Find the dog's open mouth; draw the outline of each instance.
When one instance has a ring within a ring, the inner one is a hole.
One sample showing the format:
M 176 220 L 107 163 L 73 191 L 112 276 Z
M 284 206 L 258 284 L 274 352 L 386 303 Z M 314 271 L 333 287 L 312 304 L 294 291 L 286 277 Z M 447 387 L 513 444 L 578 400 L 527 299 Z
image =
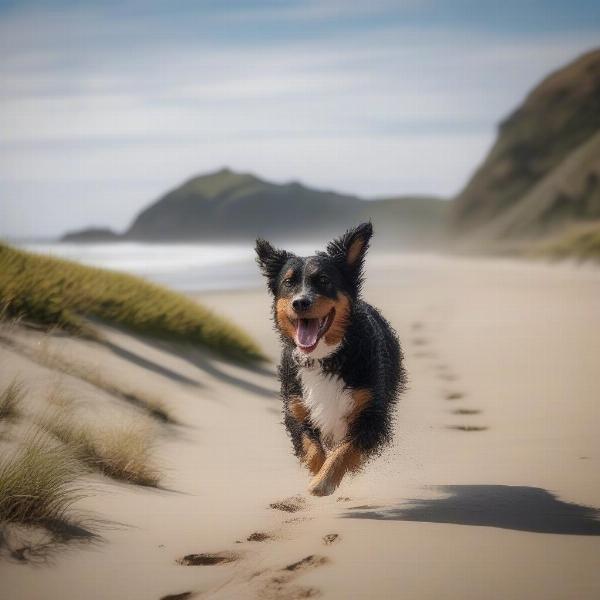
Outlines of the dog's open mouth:
M 295 343 L 300 350 L 305 353 L 310 353 L 315 349 L 320 339 L 327 332 L 333 321 L 336 309 L 332 308 L 327 315 L 321 318 L 300 318 L 293 322 L 295 329 Z

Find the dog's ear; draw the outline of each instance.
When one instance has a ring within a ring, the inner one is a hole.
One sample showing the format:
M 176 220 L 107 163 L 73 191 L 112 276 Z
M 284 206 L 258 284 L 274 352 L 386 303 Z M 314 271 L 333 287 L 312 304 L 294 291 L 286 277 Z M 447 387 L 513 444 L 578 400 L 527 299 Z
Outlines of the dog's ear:
M 362 273 L 364 258 L 368 249 L 370 240 L 373 234 L 373 228 L 371 222 L 367 222 L 361 224 L 354 228 L 350 229 L 343 235 L 339 238 L 329 243 L 327 247 L 327 253 L 347 269 L 354 281 L 357 291 L 362 281 Z
M 256 242 L 255 250 L 257 255 L 256 261 L 259 266 L 262 273 L 267 279 L 268 286 L 270 291 L 275 294 L 277 286 L 277 278 L 284 265 L 293 255 L 287 251 L 274 248 L 268 241 L 258 238 Z

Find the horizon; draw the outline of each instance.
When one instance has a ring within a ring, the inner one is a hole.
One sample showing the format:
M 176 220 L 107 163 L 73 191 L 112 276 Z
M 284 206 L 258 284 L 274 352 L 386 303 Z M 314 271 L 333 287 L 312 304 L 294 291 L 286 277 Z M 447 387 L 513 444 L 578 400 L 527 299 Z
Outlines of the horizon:
M 345 193 L 338 190 L 326 188 L 318 188 L 300 180 L 294 179 L 278 182 L 268 180 L 258 174 L 234 169 L 229 166 L 225 165 L 211 171 L 195 175 L 182 181 L 176 186 L 166 190 L 160 197 L 145 204 L 135 213 L 131 217 L 123 228 L 117 229 L 101 224 L 91 223 L 76 229 L 66 230 L 53 235 L 4 236 L 4 240 L 10 243 L 25 244 L 41 244 L 59 242 L 65 234 L 91 230 L 105 230 L 124 236 L 140 214 L 175 189 L 186 184 L 195 179 L 212 176 L 225 172 L 237 175 L 247 175 L 267 183 L 281 185 L 287 185 L 296 184 L 315 191 L 339 193 L 352 197 L 364 202 L 375 202 L 379 200 L 387 200 L 409 198 L 435 199 L 444 202 L 450 202 L 453 198 L 420 194 L 410 194 L 391 196 L 378 196 L 370 198 L 350 193 Z M 164 243 L 168 245 L 194 243 L 189 240 L 183 240 L 179 242 L 166 242 L 156 241 L 157 244 Z M 134 240 L 129 243 L 147 243 Z M 74 244 L 79 246 L 79 242 L 64 242 Z M 226 245 L 232 245 L 232 242 L 226 242 Z M 209 247 L 215 242 L 208 242 Z M 298 239 L 294 241 L 301 243 Z M 205 243 L 198 241 L 199 244 Z
M 332 0 L 297 2 L 176 3 L 128 1 L 97 6 L 90 2 L 0 1 L 0 73 L 2 80 L 0 122 L 0 237 L 13 239 L 54 238 L 69 230 L 94 226 L 123 231 L 140 211 L 185 180 L 226 167 L 277 183 L 299 181 L 310 188 L 327 189 L 368 199 L 395 196 L 436 196 L 449 200 L 463 187 L 494 141 L 498 125 L 545 76 L 598 45 L 600 7 L 592 2 L 558 2 L 506 3 L 499 6 L 468 2 L 366 2 Z

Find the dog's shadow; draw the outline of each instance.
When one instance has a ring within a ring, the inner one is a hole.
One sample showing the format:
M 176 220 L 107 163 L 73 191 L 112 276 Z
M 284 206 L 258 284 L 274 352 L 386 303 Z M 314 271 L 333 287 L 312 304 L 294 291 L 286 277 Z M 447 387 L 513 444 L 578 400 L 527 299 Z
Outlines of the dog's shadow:
M 600 536 L 600 510 L 590 507 L 562 501 L 549 491 L 539 488 L 523 486 L 489 485 L 451 485 L 447 486 L 436 486 L 432 489 L 447 495 L 443 498 L 425 499 L 413 499 L 394 507 L 368 507 L 351 509 L 342 516 L 349 518 L 456 524 L 493 527 L 531 532 L 593 536 Z

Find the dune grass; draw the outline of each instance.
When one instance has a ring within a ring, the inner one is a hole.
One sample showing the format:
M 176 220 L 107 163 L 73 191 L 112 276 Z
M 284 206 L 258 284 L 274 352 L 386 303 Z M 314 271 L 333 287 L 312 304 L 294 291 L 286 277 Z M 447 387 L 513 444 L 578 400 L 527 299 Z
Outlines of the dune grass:
M 139 485 L 156 487 L 160 479 L 160 474 L 153 461 L 152 432 L 150 428 L 139 425 L 123 425 L 103 427 L 77 422 L 61 410 L 54 410 L 43 417 L 39 422 L 40 427 L 68 447 L 76 458 L 89 467 L 102 473 L 111 478 Z
M 84 474 L 81 464 L 66 447 L 51 444 L 38 434 L 32 434 L 20 450 L 12 457 L 0 457 L 0 522 L 13 522 L 34 525 L 44 525 L 50 522 L 68 521 L 68 513 L 73 504 L 86 495 L 76 483 L 77 478 Z
M 24 396 L 24 391 L 23 386 L 19 381 L 15 379 L 0 393 L 0 421 L 4 420 L 7 421 L 17 419 L 21 413 L 20 407 Z
M 570 258 L 582 261 L 600 261 L 600 222 L 597 221 L 589 224 L 569 227 L 565 232 L 538 245 L 532 250 L 531 254 L 535 256 L 547 257 L 559 260 Z
M 34 254 L 0 243 L 0 313 L 7 318 L 22 318 L 48 328 L 56 326 L 74 332 L 84 332 L 87 328 L 83 317 L 91 317 L 147 335 L 183 342 L 200 344 L 231 358 L 242 361 L 256 361 L 264 358 L 259 348 L 249 336 L 240 329 L 187 297 L 133 276 L 85 266 L 69 261 Z
M 79 379 L 101 390 L 134 406 L 143 411 L 153 418 L 164 423 L 173 424 L 177 423 L 166 403 L 153 395 L 126 387 L 122 387 L 100 375 L 97 370 L 79 362 L 69 360 L 60 354 L 49 350 L 47 344 L 43 343 L 36 347 L 31 347 L 15 340 L 14 336 L 9 337 L 0 332 L 0 342 L 22 355 L 36 362 L 41 365 Z

